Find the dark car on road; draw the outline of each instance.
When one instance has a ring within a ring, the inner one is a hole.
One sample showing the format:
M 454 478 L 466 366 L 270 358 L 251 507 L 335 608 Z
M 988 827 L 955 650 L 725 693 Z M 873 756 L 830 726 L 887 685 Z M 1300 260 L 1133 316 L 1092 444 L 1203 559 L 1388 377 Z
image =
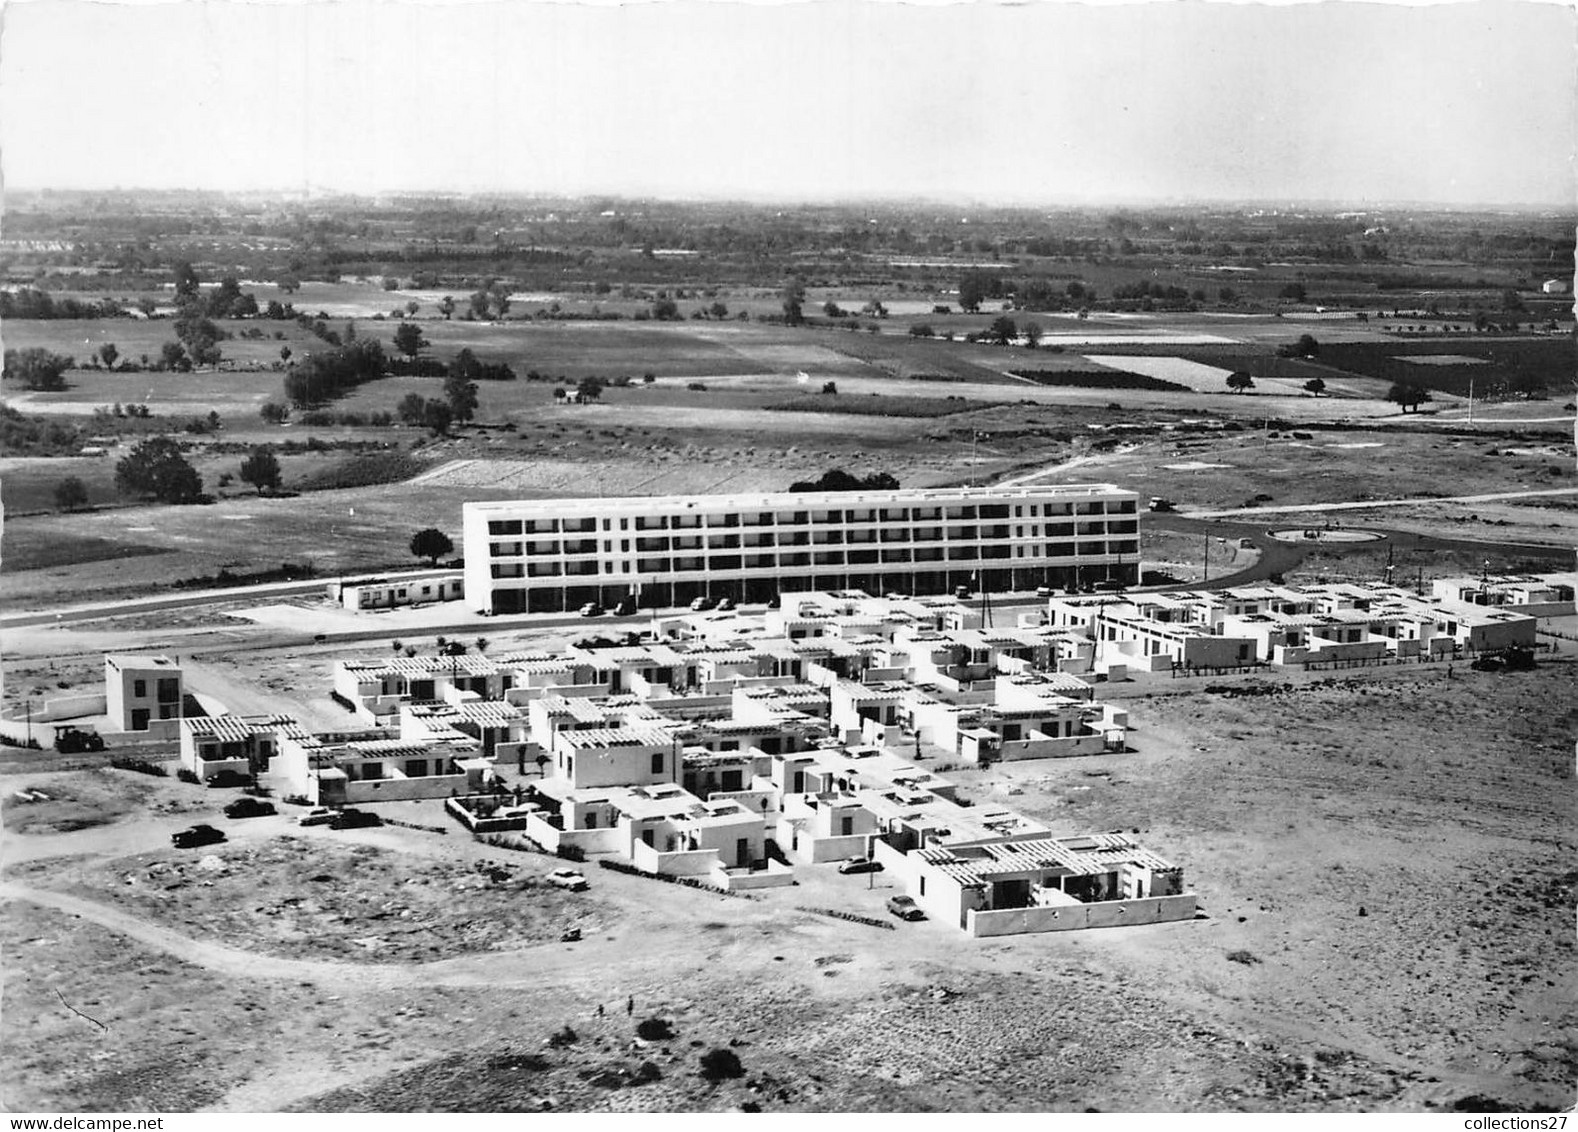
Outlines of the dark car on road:
M 846 860 L 840 863 L 838 867 L 838 872 L 845 875 L 871 873 L 883 871 L 883 865 L 879 862 L 866 858 L 857 857 Z
M 887 910 L 892 914 L 903 920 L 909 921 L 922 920 L 926 918 L 925 914 L 911 897 L 904 895 L 899 895 L 889 898 L 886 903 Z
M 339 830 L 381 826 L 384 822 L 377 814 L 354 809 L 344 809 L 329 823 L 331 829 Z
M 171 835 L 172 845 L 176 848 L 192 848 L 225 842 L 227 838 L 223 832 L 205 824 L 199 824 Z
M 235 819 L 268 816 L 274 815 L 277 811 L 272 803 L 249 796 L 244 796 L 233 801 L 223 809 L 226 816 Z

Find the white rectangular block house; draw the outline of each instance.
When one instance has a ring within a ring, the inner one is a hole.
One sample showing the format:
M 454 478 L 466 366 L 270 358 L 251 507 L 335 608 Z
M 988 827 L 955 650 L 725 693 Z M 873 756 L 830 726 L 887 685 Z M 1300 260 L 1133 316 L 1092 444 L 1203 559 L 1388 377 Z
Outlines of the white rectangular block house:
M 1007 488 L 952 488 L 816 493 L 477 502 L 464 504 L 465 597 L 469 608 L 493 614 L 565 611 L 594 600 L 609 607 L 633 595 L 643 608 L 682 605 L 699 596 L 763 602 L 781 591 L 850 590 L 936 594 L 960 585 L 997 592 L 1109 582 L 1136 584 L 1140 576 L 1138 495 L 1109 485 L 1063 485 Z

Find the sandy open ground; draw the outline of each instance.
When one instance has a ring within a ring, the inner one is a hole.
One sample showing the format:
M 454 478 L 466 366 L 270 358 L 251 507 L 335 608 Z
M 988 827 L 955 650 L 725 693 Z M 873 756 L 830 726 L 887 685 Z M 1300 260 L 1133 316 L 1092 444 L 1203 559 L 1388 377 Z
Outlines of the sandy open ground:
M 591 893 L 542 906 L 543 890 L 524 882 L 557 862 L 415 829 L 292 831 L 285 818 L 235 822 L 216 816 L 226 794 L 156 779 L 147 801 L 80 788 L 82 806 L 100 797 L 109 824 L 8 837 L 3 878 L 7 1009 L 0 1023 L 0 1066 L 11 1107 L 456 1108 L 871 1110 L 902 1108 L 1400 1110 L 1494 1103 L 1520 1109 L 1568 1103 L 1575 1080 L 1570 812 L 1576 664 L 1569 658 L 1501 677 L 1422 665 L 1336 678 L 1291 676 L 1183 696 L 1182 681 L 1108 687 L 1133 711 L 1132 753 L 956 773 L 969 797 L 1002 799 L 1066 832 L 1123 827 L 1185 866 L 1206 913 L 1191 924 L 973 942 L 934 922 L 884 931 L 798 912 L 802 904 L 880 916 L 887 882 L 803 868 L 799 887 L 734 900 L 593 870 Z M 206 819 L 232 833 L 218 850 L 170 851 L 167 832 Z M 732 1043 L 746 1076 L 714 1087 L 697 1076 L 699 1054 Z M 579 945 L 532 939 L 577 913 L 596 926 Z M 632 1024 L 652 1014 L 670 1019 L 676 1038 L 640 1045 Z M 418 824 L 443 824 L 435 802 L 389 808 Z M 9 783 L 70 784 L 81 774 L 6 778 Z M 1453 721 L 1450 728 L 1420 732 L 1422 717 Z M 546 1041 L 568 1024 L 575 1040 Z

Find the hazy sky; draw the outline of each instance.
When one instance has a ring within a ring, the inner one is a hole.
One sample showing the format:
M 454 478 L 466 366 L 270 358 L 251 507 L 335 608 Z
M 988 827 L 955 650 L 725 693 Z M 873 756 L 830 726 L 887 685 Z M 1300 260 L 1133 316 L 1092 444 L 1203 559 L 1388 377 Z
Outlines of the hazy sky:
M 1574 9 L 1562 3 L 1488 2 L 1404 6 L 1343 0 L 1279 6 L 1181 1 L 1137 4 L 907 4 L 871 0 L 770 4 L 693 0 L 613 5 L 525 0 L 115 3 L 102 0 L 14 0 L 6 6 L 0 52 L 0 164 L 9 187 L 156 187 L 487 190 L 767 197 L 916 196 L 1041 202 L 1194 198 L 1574 204 L 1578 85 Z

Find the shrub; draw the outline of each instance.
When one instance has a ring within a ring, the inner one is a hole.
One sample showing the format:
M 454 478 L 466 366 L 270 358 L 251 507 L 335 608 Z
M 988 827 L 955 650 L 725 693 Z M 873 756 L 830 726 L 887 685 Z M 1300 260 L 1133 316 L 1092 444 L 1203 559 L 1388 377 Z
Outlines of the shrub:
M 724 1079 L 737 1078 L 744 1076 L 744 1069 L 737 1055 L 730 1049 L 718 1047 L 703 1055 L 700 1060 L 702 1076 L 715 1085 Z
M 201 781 L 196 773 L 185 767 L 178 769 L 176 777 L 180 782 L 196 785 L 201 785 Z
M 575 1044 L 578 1040 L 578 1036 L 571 1026 L 567 1025 L 550 1036 L 548 1040 L 549 1046 L 553 1048 L 563 1048 Z
M 636 1032 L 638 1037 L 646 1041 L 663 1041 L 671 1039 L 674 1035 L 671 1023 L 666 1019 L 655 1016 L 644 1020 L 636 1026 Z
M 126 757 L 117 757 L 112 759 L 110 763 L 111 767 L 157 777 L 168 777 L 168 771 L 161 766 L 142 759 Z
M 1262 962 L 1260 959 L 1248 950 L 1239 949 L 1227 953 L 1227 959 L 1232 962 L 1238 963 L 1247 966 L 1258 964 Z

